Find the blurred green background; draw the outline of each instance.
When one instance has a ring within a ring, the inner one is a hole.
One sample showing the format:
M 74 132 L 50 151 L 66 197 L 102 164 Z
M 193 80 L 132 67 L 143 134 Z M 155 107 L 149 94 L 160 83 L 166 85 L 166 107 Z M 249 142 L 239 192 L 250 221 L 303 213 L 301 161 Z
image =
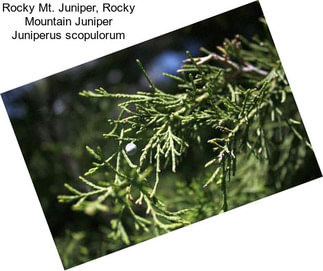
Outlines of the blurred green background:
M 107 218 L 99 214 L 89 218 L 82 213 L 72 212 L 69 205 L 57 203 L 57 195 L 65 192 L 63 184 L 67 182 L 73 184 L 78 182 L 78 176 L 84 173 L 92 162 L 85 149 L 86 145 L 95 146 L 99 145 L 108 152 L 113 147 L 100 136 L 107 131 L 107 119 L 116 117 L 119 111 L 112 101 L 101 99 L 86 99 L 79 96 L 78 92 L 84 89 L 91 89 L 102 87 L 111 91 L 134 92 L 148 89 L 148 85 L 134 59 L 140 59 L 154 82 L 161 88 L 166 88 L 171 92 L 175 85 L 171 80 L 162 76 L 162 72 L 175 73 L 186 57 L 185 51 L 189 50 L 194 57 L 200 55 L 199 48 L 202 46 L 210 50 L 215 50 L 217 45 L 221 44 L 225 38 L 233 38 L 235 34 L 241 34 L 249 39 L 256 34 L 261 38 L 266 35 L 263 25 L 258 19 L 263 16 L 260 5 L 256 2 L 226 13 L 189 26 L 105 57 L 98 59 L 2 94 L 4 102 L 45 215 L 63 261 L 65 267 L 69 267 L 106 254 L 122 247 L 105 241 Z M 257 188 L 259 193 L 242 193 L 238 185 L 231 193 L 242 196 L 231 202 L 231 208 L 321 176 L 321 174 L 313 154 L 294 176 L 289 176 L 290 180 L 277 187 L 277 183 L 264 187 L 260 184 L 252 184 L 253 189 Z M 177 178 L 194 175 L 198 170 L 195 166 L 198 159 L 193 150 L 190 156 L 196 159 L 185 159 Z M 160 189 L 174 197 L 175 183 L 174 178 L 165 174 Z M 240 181 L 248 182 L 249 178 L 247 170 Z M 258 161 L 251 161 L 256 171 Z M 208 215 L 201 215 L 201 219 Z

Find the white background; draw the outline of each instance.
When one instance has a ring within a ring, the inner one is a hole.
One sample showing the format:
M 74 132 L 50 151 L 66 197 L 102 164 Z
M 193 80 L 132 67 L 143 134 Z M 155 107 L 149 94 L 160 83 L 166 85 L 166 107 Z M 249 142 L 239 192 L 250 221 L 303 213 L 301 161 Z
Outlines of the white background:
M 322 178 L 236 209 L 185 228 L 134 246 L 76 267 L 70 270 L 229 270 L 323 270 L 322 251 L 323 237 L 322 228 L 323 187 Z M 17 28 L 22 16 L 10 16 L 0 13 L 0 92 L 5 91 L 99 57 L 178 28 L 206 18 L 249 2 L 236 0 L 216 1 L 212 0 L 188 1 L 132 1 L 127 2 L 136 4 L 136 12 L 130 16 L 114 17 L 119 20 L 115 25 L 115 30 L 127 31 L 128 37 L 127 41 L 110 42 L 57 42 L 43 41 L 36 43 L 23 41 L 19 42 L 10 40 L 10 33 Z M 0 270 L 63 270 L 59 257 L 7 115 L 0 100 L 0 221 Z M 264 0 L 260 2 L 292 88 L 295 98 L 321 168 L 323 162 L 322 123 L 323 109 L 322 102 L 322 62 L 322 9 L 319 0 L 298 1 L 288 0 L 283 1 Z M 17 0 L 8 2 L 23 3 Z M 87 3 L 100 2 L 91 0 Z

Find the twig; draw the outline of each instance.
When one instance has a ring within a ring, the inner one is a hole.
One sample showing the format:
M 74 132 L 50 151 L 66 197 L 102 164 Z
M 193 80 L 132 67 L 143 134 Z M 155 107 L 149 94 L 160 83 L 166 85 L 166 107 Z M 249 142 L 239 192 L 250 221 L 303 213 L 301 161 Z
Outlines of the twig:
M 242 72 L 253 72 L 263 76 L 265 76 L 269 73 L 267 71 L 260 69 L 247 62 L 245 66 L 241 66 L 227 58 L 219 55 L 215 53 L 210 53 L 210 54 L 204 57 L 193 58 L 197 65 L 201 65 L 209 62 L 212 60 L 216 61 L 228 67 L 234 68 L 233 69 L 237 72 L 233 75 L 237 76 L 236 75 Z M 183 60 L 184 63 L 193 62 L 190 58 Z M 177 70 L 177 72 L 182 72 L 185 70 L 181 68 L 181 69 Z

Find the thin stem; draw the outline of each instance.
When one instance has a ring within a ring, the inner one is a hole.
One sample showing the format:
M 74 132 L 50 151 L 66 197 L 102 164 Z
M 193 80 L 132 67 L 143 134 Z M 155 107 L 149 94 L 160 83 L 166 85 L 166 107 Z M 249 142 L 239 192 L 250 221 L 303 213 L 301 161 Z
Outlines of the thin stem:
M 190 58 L 183 61 L 186 62 L 190 62 L 195 61 L 196 65 L 201 65 L 209 62 L 212 60 L 216 61 L 228 67 L 234 68 L 233 69 L 237 72 L 233 75 L 235 76 L 240 73 L 243 72 L 253 72 L 258 74 L 262 76 L 264 76 L 268 75 L 268 72 L 260 69 L 247 62 L 245 66 L 241 66 L 238 64 L 232 61 L 226 57 L 223 57 L 213 52 L 208 55 L 204 57 L 200 57 L 191 59 Z M 180 69 L 177 71 L 180 72 L 184 70 Z
M 122 144 L 122 140 L 124 133 L 124 129 L 121 129 L 120 136 L 119 144 L 118 149 L 117 159 L 116 164 L 116 172 L 120 173 L 119 172 L 120 170 L 121 150 L 122 152 L 121 148 Z M 115 184 L 120 184 L 120 181 L 119 174 L 115 173 Z
M 222 209 L 225 213 L 228 209 L 227 199 L 227 195 L 226 178 L 226 168 L 225 164 L 226 164 L 225 160 L 223 160 L 223 173 L 221 183 L 221 188 L 223 195 L 223 204 Z

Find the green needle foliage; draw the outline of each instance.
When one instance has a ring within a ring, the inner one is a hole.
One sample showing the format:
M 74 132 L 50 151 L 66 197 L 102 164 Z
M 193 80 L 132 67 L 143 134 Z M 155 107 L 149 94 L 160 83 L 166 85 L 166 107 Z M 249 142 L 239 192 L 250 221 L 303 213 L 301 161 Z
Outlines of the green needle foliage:
M 89 98 L 117 100 L 120 113 L 116 119 L 109 119 L 110 131 L 102 135 L 114 149 L 111 155 L 107 155 L 98 147 L 94 149 L 87 146 L 87 150 L 94 160 L 92 167 L 80 177 L 80 189 L 64 184 L 71 194 L 57 196 L 60 202 L 72 202 L 73 210 L 82 211 L 91 216 L 98 211 L 105 213 L 109 223 L 108 238 L 129 245 L 178 228 L 295 185 L 292 180 L 300 170 L 304 170 L 304 161 L 313 154 L 277 53 L 271 40 L 260 41 L 255 37 L 251 42 L 238 34 L 234 39 L 224 41 L 223 45 L 217 47 L 217 52 L 212 52 L 202 48 L 204 56 L 194 57 L 188 52 L 185 60 L 177 75 L 163 74 L 177 82 L 176 89 L 165 91 L 158 88 L 152 81 L 139 60 L 138 64 L 149 84 L 150 91 L 139 91 L 135 94 L 119 93 L 111 93 L 102 88 L 91 91 L 81 91 L 80 95 Z M 196 168 L 196 173 L 191 176 L 185 176 L 185 164 L 192 154 L 196 154 L 200 164 L 190 165 Z M 131 156 L 125 151 L 125 146 L 131 142 L 137 144 L 138 150 L 137 155 Z M 160 186 L 169 187 L 168 192 L 159 194 Z

